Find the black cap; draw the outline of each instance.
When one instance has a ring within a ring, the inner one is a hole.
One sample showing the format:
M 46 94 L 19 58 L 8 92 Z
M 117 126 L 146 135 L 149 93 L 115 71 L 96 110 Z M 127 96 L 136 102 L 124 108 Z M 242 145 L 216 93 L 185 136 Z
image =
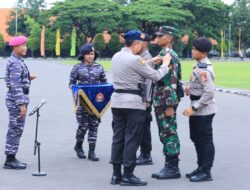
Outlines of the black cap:
M 145 33 L 144 32 L 145 37 L 143 41 L 150 42 L 151 40 L 151 36 L 149 34 Z
M 208 53 L 211 49 L 212 48 L 212 44 L 211 41 L 206 38 L 202 37 L 198 37 L 200 38 L 195 38 L 197 39 L 193 40 L 193 45 L 195 49 L 199 51 L 204 53 Z
M 87 43 L 83 45 L 80 49 L 80 55 L 78 56 L 78 60 L 83 60 L 84 56 L 89 53 L 93 51 L 94 51 L 95 56 L 94 60 L 95 60 L 99 57 L 99 53 L 95 50 L 92 43 Z

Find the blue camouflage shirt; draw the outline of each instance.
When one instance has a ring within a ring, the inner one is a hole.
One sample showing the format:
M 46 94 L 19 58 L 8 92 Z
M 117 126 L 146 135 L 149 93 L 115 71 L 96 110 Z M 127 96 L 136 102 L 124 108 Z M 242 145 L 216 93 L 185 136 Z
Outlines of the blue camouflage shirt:
M 106 83 L 107 81 L 105 72 L 102 66 L 99 64 L 95 62 L 91 63 L 93 64 L 80 63 L 75 65 L 72 70 L 70 74 L 70 78 L 69 87 L 76 84 L 80 85 L 83 84 L 95 84 Z
M 28 104 L 29 102 L 28 92 L 30 87 L 31 82 L 30 79 L 30 75 L 29 71 L 22 58 L 18 56 L 14 53 L 12 52 L 11 56 L 8 59 L 6 70 L 5 80 L 7 88 L 9 89 L 7 93 L 6 99 L 11 100 L 9 101 L 14 101 L 17 106 L 19 105 Z

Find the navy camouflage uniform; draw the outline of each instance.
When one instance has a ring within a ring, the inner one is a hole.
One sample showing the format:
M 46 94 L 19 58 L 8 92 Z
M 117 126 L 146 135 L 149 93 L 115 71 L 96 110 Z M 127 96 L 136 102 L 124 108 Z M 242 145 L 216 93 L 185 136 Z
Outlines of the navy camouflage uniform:
M 99 63 L 93 62 L 93 63 L 89 65 L 84 63 L 80 63 L 75 65 L 72 70 L 70 75 L 70 79 L 69 86 L 73 85 L 78 84 L 76 85 L 95 84 L 106 83 L 107 81 L 105 72 L 103 68 Z M 86 111 L 82 105 L 79 105 L 77 110 L 76 113 L 76 117 L 78 124 L 79 125 L 77 130 L 76 137 L 77 141 L 83 141 L 87 130 L 89 130 L 88 135 L 88 142 L 91 143 L 96 143 L 99 120 L 95 115 L 91 115 Z
M 8 90 L 6 97 L 6 102 L 7 108 L 9 112 L 9 120 L 7 136 L 6 140 L 5 155 L 15 155 L 18 151 L 19 143 L 23 132 L 25 121 L 25 117 L 19 117 L 20 111 L 19 105 L 24 105 L 28 106 L 30 101 L 28 96 L 30 85 L 31 84 L 29 71 L 22 58 L 18 56 L 14 53 L 12 53 L 8 60 L 5 79 Z

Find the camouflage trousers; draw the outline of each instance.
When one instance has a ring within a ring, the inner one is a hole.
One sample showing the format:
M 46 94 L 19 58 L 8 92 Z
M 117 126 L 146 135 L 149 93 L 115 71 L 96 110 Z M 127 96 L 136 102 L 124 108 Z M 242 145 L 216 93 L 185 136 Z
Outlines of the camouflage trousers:
M 88 130 L 88 142 L 91 143 L 96 143 L 97 137 L 98 128 L 99 124 L 99 118 L 98 118 L 94 115 L 90 115 L 80 104 L 76 112 L 76 117 L 78 124 L 78 128 L 76 133 L 76 137 L 77 141 L 84 141 L 85 136 Z
M 180 153 L 180 145 L 179 138 L 177 132 L 177 125 L 176 114 L 173 114 L 175 115 L 169 117 L 165 116 L 165 111 L 167 107 L 165 106 L 157 106 L 159 107 L 155 107 L 155 114 L 159 132 L 160 141 L 162 142 L 163 146 L 163 151 L 164 155 L 171 157 L 178 156 Z
M 19 117 L 20 111 L 19 107 L 17 106 L 16 106 L 15 102 L 7 99 L 6 102 L 7 107 L 9 114 L 9 120 L 8 129 L 6 137 L 5 155 L 15 155 L 18 151 L 19 143 L 20 143 L 20 139 L 22 135 L 25 123 L 25 117 L 21 118 Z

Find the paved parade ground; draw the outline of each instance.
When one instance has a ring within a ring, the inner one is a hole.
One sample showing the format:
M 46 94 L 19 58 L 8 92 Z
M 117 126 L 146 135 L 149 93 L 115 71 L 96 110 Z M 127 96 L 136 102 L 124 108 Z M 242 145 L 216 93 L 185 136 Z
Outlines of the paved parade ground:
M 204 190 L 250 190 L 250 98 L 242 96 L 229 94 L 220 92 L 216 92 L 216 99 L 219 111 L 214 120 L 214 138 L 216 150 L 214 166 L 212 169 L 212 174 L 214 178 L 214 182 L 192 183 L 185 177 L 185 173 L 191 171 L 196 168 L 196 161 L 194 147 L 189 137 L 188 119 L 181 114 L 183 109 L 188 106 L 189 102 L 187 97 L 182 100 L 178 109 L 178 129 L 181 145 L 180 168 L 182 175 L 181 179 L 169 180 L 157 180 L 151 178 L 151 174 L 161 169 L 164 163 L 164 158 L 161 152 L 162 146 L 159 140 L 157 127 L 154 119 L 152 125 L 153 151 L 152 153 L 154 165 L 136 167 L 134 174 L 148 181 L 148 185 L 144 187 L 123 187 L 110 185 L 110 180 L 112 173 L 112 167 L 109 163 L 111 148 L 112 132 L 111 125 L 112 117 L 110 109 L 104 114 L 99 128 L 96 154 L 101 157 L 99 162 L 78 159 L 73 149 L 75 141 L 75 134 L 77 126 L 73 107 L 71 94 L 68 87 L 68 81 L 70 72 L 73 66 L 65 64 L 60 64 L 55 60 L 25 60 L 31 73 L 37 74 L 38 78 L 32 82 L 30 96 L 31 101 L 28 112 L 43 99 L 47 99 L 47 103 L 42 107 L 40 112 L 41 116 L 39 122 L 39 134 L 38 138 L 41 143 L 42 169 L 49 174 L 45 177 L 33 177 L 31 174 L 37 170 L 37 157 L 33 156 L 35 125 L 35 115 L 27 117 L 26 123 L 17 158 L 28 164 L 27 169 L 18 171 L 12 170 L 6 170 L 2 168 L 5 160 L 4 150 L 8 119 L 8 115 L 5 103 L 5 94 L 7 90 L 4 80 L 0 80 L 0 190 L 90 190 L 123 189 L 178 190 Z M 6 59 L 0 59 L 0 77 L 2 77 L 5 71 Z M 86 141 L 83 146 L 86 153 L 88 150 Z M 110 82 L 110 74 L 107 74 L 107 75 Z

